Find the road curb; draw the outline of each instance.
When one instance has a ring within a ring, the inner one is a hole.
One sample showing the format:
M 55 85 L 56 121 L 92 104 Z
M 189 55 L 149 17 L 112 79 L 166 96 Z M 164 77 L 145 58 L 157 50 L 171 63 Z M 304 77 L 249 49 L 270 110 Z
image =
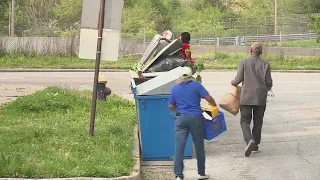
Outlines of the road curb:
M 93 72 L 96 70 L 92 69 L 0 69 L 0 72 Z M 100 72 L 127 72 L 130 70 L 116 69 L 100 69 Z
M 285 73 L 320 73 L 320 70 L 273 70 L 270 72 Z M 202 72 L 234 72 L 237 70 L 235 69 L 207 69 Z
M 140 153 L 140 145 L 138 135 L 138 126 L 137 124 L 134 128 L 134 142 L 133 155 L 135 162 L 132 172 L 130 176 L 125 176 L 114 178 L 102 178 L 84 177 L 66 178 L 58 178 L 36 179 L 18 178 L 0 178 L 0 180 L 140 180 L 141 178 L 141 172 Z
M 93 72 L 96 70 L 92 69 L 0 69 L 0 72 Z M 285 73 L 320 73 L 320 70 L 272 70 L 272 72 Z M 207 69 L 202 72 L 232 72 L 236 71 L 236 69 Z M 129 72 L 129 70 L 119 69 L 100 69 L 100 72 Z

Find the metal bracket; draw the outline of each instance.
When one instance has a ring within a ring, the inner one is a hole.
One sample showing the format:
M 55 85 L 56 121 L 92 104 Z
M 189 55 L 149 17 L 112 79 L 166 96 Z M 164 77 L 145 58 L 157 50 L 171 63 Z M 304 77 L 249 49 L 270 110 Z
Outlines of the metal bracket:
M 143 99 L 141 102 L 141 107 L 142 105 L 141 109 L 143 110 L 146 110 L 147 108 L 146 103 Z

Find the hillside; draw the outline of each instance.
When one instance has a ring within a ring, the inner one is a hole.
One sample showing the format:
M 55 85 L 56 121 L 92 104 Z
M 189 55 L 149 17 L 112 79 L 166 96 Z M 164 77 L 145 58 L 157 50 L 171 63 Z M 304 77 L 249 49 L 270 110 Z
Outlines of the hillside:
M 132 38 L 142 38 L 146 32 L 147 38 L 151 38 L 155 33 L 170 29 L 177 33 L 184 31 L 190 31 L 196 36 L 212 36 L 213 29 L 216 29 L 216 33 L 222 36 L 248 34 L 259 32 L 269 33 L 273 32 L 274 1 L 270 0 L 125 0 L 125 7 L 123 11 L 122 28 L 122 33 L 123 37 Z M 73 33 L 79 33 L 82 4 L 82 0 L 16 0 L 16 26 L 15 28 L 17 36 L 67 36 Z M 296 14 L 317 13 L 320 9 L 320 0 L 281 0 L 278 5 L 279 15 L 285 17 L 288 24 L 296 28 L 304 24 L 293 24 L 293 22 L 305 22 L 307 17 L 294 17 L 290 14 Z M 10 0 L 0 0 L 0 35 L 5 36 L 9 32 Z M 252 29 L 253 26 L 259 26 L 264 23 L 264 27 L 256 29 Z M 245 26 L 245 29 L 233 28 L 233 26 Z M 293 19 L 289 23 L 288 17 Z M 249 18 L 256 18 L 253 20 L 247 19 Z M 304 29 L 299 31 L 305 31 Z

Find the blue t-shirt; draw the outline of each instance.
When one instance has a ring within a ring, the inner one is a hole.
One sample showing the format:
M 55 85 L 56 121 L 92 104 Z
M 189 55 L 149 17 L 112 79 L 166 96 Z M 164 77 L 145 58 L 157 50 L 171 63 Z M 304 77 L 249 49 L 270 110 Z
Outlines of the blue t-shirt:
M 203 117 L 200 102 L 201 104 L 201 99 L 208 95 L 209 95 L 208 91 L 203 87 L 201 83 L 194 81 L 195 82 L 190 82 L 176 85 L 172 88 L 169 100 L 169 104 L 172 105 L 176 106 L 177 110 L 177 112 L 183 114 L 194 115 L 202 118 Z

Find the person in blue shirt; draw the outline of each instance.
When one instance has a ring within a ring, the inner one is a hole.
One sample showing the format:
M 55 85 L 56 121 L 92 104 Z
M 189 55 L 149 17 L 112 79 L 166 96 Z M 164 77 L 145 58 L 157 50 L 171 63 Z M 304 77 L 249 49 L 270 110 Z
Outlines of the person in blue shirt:
M 192 70 L 188 67 L 183 67 L 187 70 L 180 77 L 177 84 L 172 88 L 169 100 L 169 110 L 176 111 L 175 130 L 175 149 L 174 168 L 174 172 L 176 176 L 176 180 L 180 180 L 184 179 L 183 171 L 184 167 L 183 158 L 184 160 L 184 152 L 186 143 L 189 133 L 191 133 L 195 147 L 197 160 L 199 179 L 207 179 L 210 177 L 205 172 L 205 161 L 204 138 L 204 130 L 205 122 L 204 118 L 202 114 L 201 104 L 201 99 L 206 99 L 211 106 L 216 106 L 215 100 L 210 96 L 207 90 L 203 87 L 201 83 L 197 82 L 192 76 Z

